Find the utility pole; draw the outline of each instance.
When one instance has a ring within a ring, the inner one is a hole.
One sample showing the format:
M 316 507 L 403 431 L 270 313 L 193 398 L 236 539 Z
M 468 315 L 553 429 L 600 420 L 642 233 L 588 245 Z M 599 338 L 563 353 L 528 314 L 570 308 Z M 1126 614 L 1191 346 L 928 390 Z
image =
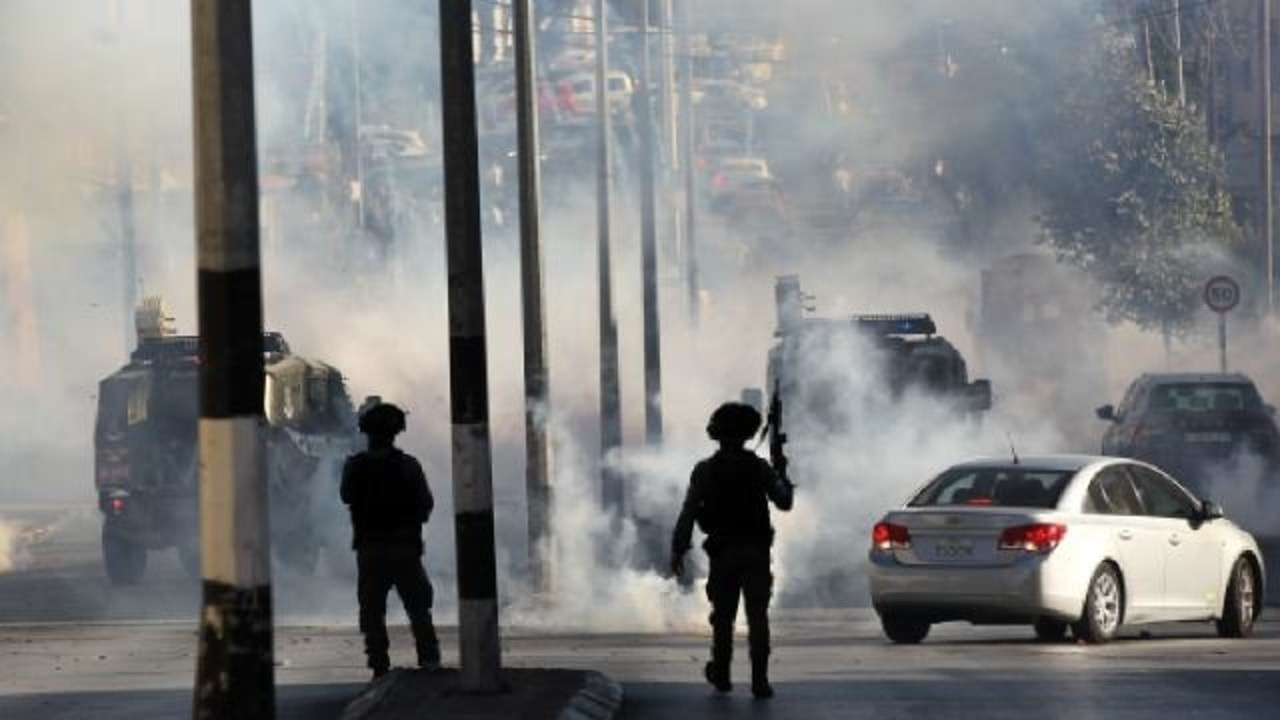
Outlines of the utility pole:
M 684 188 L 683 215 L 683 228 L 687 301 L 691 324 L 696 328 L 700 320 L 700 298 L 696 234 L 696 210 L 694 157 L 695 137 L 694 109 L 692 99 L 692 83 L 691 0 L 680 0 L 679 37 L 679 76 L 680 104 L 678 141 L 682 148 L 683 161 L 681 167 Z
M 606 72 L 608 63 L 606 0 L 593 0 L 593 31 L 596 49 L 595 70 L 595 106 L 597 117 L 597 246 L 599 299 L 600 427 L 602 490 L 602 499 L 605 509 L 617 515 L 623 511 L 624 499 L 621 477 L 609 464 L 613 460 L 611 456 L 621 445 L 622 438 L 618 365 L 618 343 L 616 317 L 613 310 L 610 223 L 611 159 L 610 146 L 611 104 L 608 97 Z
M 654 447 L 662 444 L 661 366 L 660 328 L 657 283 L 656 250 L 656 218 L 654 156 L 654 127 L 652 110 L 649 18 L 650 0 L 642 0 L 643 24 L 641 39 L 640 84 L 637 94 L 637 122 L 639 126 L 641 190 L 641 240 L 644 374 L 646 445 Z
M 526 482 L 529 562 L 531 586 L 535 591 L 544 592 L 550 589 L 548 555 L 550 487 L 546 422 L 549 396 L 546 370 L 542 262 L 540 244 L 540 195 L 538 125 L 538 90 L 536 80 L 536 46 L 532 0 L 514 0 L 514 42 L 516 81 L 523 324 L 526 450 Z
M 1261 216 L 1259 226 L 1263 233 L 1266 263 L 1267 312 L 1275 312 L 1276 278 L 1274 224 L 1274 183 L 1272 153 L 1272 89 L 1271 66 L 1272 59 L 1271 0 L 1259 0 L 1259 48 L 1260 82 L 1259 93 L 1261 146 L 1260 151 L 1261 170 L 1260 207 Z
M 1172 0 L 1173 27 L 1175 58 L 1176 85 L 1180 107 L 1185 107 L 1187 99 L 1185 81 L 1183 48 L 1181 24 L 1181 13 L 1180 0 Z
M 674 65 L 673 12 L 673 0 L 660 0 L 661 17 L 659 23 L 661 58 L 661 73 L 662 121 L 664 144 L 666 151 L 664 166 L 672 172 L 679 167 L 679 157 L 675 134 L 677 105 L 675 97 L 674 79 L 675 71 Z
M 133 191 L 133 173 L 127 132 L 121 140 L 122 146 L 118 152 L 115 171 L 117 210 L 119 217 L 120 247 L 121 251 L 124 329 L 123 337 L 126 354 L 135 347 L 135 322 L 134 313 L 138 303 L 137 294 L 138 278 L 136 228 Z
M 355 184 L 356 188 L 355 196 L 357 228 L 364 228 L 366 224 L 365 208 L 364 165 L 363 155 L 364 149 L 361 135 L 362 121 L 362 96 L 359 18 L 357 10 L 357 0 L 350 0 L 350 10 L 352 54 L 353 96 L 353 115 L 356 176 Z
M 274 717 L 273 649 L 266 458 L 262 430 L 264 369 L 251 15 L 251 0 L 193 0 L 191 5 L 195 146 L 200 383 L 199 460 L 200 529 L 203 593 L 193 718 L 265 719 Z
M 492 476 L 488 404 L 487 360 L 480 210 L 480 195 L 471 0 L 439 0 L 442 87 L 444 191 L 450 349 L 452 441 L 452 478 L 455 513 L 456 566 L 459 601 L 460 686 L 471 692 L 496 692 L 502 689 L 498 618 Z

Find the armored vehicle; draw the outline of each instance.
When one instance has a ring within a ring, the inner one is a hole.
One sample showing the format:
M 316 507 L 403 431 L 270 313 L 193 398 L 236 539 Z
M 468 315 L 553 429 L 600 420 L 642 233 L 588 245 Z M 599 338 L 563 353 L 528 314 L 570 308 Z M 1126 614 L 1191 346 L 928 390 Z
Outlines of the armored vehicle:
M 133 584 L 144 576 L 149 552 L 176 547 L 183 566 L 192 575 L 199 573 L 197 453 L 198 391 L 198 337 L 177 335 L 159 298 L 146 298 L 136 313 L 138 343 L 127 364 L 100 382 L 95 430 L 95 485 L 103 521 L 101 541 L 105 571 L 112 584 Z M 338 476 L 344 458 L 357 447 L 355 416 L 342 374 L 326 364 L 294 355 L 282 335 L 271 331 L 263 336 L 265 375 L 264 409 L 272 540 L 277 559 L 300 572 L 312 572 L 323 548 L 345 546 L 343 515 L 337 499 Z
M 769 351 L 768 380 L 770 390 L 780 392 L 790 412 L 806 412 L 829 416 L 823 419 L 834 422 L 834 415 L 861 412 L 863 407 L 831 407 L 851 395 L 844 386 L 855 384 L 854 393 L 861 398 L 895 402 L 911 391 L 939 400 L 946 409 L 972 416 L 991 409 L 991 383 L 986 379 L 969 380 L 967 364 L 958 349 L 944 337 L 937 335 L 936 325 L 928 314 L 853 315 L 847 318 L 805 317 L 807 295 L 802 294 L 797 276 L 778 277 L 775 287 L 778 343 Z

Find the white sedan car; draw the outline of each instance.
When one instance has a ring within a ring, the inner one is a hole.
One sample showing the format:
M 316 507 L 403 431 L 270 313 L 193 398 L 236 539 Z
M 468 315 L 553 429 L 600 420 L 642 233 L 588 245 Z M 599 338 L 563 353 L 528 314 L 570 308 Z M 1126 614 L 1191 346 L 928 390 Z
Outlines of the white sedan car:
M 1125 625 L 1172 621 L 1213 620 L 1223 637 L 1247 637 L 1262 607 L 1264 583 L 1262 554 L 1252 536 L 1225 518 L 1219 506 L 1199 499 L 1157 468 L 1135 460 L 1092 456 L 1039 456 L 975 460 L 952 466 L 921 488 L 903 508 L 891 511 L 873 527 L 869 569 L 871 598 L 886 635 L 896 643 L 915 643 L 925 639 L 932 623 L 956 620 L 997 624 L 1032 624 L 1040 640 L 1061 640 L 1069 627 L 1076 638 L 1089 642 L 1107 642 Z

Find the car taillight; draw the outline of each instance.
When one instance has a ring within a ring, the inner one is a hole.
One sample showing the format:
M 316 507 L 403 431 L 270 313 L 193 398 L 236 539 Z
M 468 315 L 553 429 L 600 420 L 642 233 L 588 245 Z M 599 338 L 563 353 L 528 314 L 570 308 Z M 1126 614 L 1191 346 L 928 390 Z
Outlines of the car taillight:
M 1067 528 L 1064 524 L 1044 523 L 1038 523 L 1007 528 L 1001 534 L 998 547 L 1003 550 L 1021 550 L 1029 552 L 1047 552 L 1055 548 L 1061 541 L 1065 535 Z
M 887 550 L 898 548 L 909 548 L 911 544 L 910 533 L 907 527 L 887 522 L 879 522 L 873 528 L 872 535 L 873 545 L 876 549 Z
M 125 498 L 117 496 L 110 498 L 109 503 L 110 510 L 114 513 L 118 514 L 124 511 L 126 503 Z

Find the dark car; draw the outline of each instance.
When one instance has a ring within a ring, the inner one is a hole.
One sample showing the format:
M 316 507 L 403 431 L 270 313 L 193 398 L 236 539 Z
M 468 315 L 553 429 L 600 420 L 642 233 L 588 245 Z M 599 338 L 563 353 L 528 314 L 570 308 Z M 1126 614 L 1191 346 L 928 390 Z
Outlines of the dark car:
M 1155 464 L 1185 481 L 1195 492 L 1206 493 L 1213 469 L 1235 460 L 1255 459 L 1269 476 L 1280 466 L 1280 434 L 1274 421 L 1274 408 L 1265 404 L 1252 380 L 1241 373 L 1146 373 L 1132 382 L 1119 406 L 1105 405 L 1097 409 L 1098 417 L 1113 423 L 1104 434 L 1101 446 L 1102 454 L 1133 457 Z

